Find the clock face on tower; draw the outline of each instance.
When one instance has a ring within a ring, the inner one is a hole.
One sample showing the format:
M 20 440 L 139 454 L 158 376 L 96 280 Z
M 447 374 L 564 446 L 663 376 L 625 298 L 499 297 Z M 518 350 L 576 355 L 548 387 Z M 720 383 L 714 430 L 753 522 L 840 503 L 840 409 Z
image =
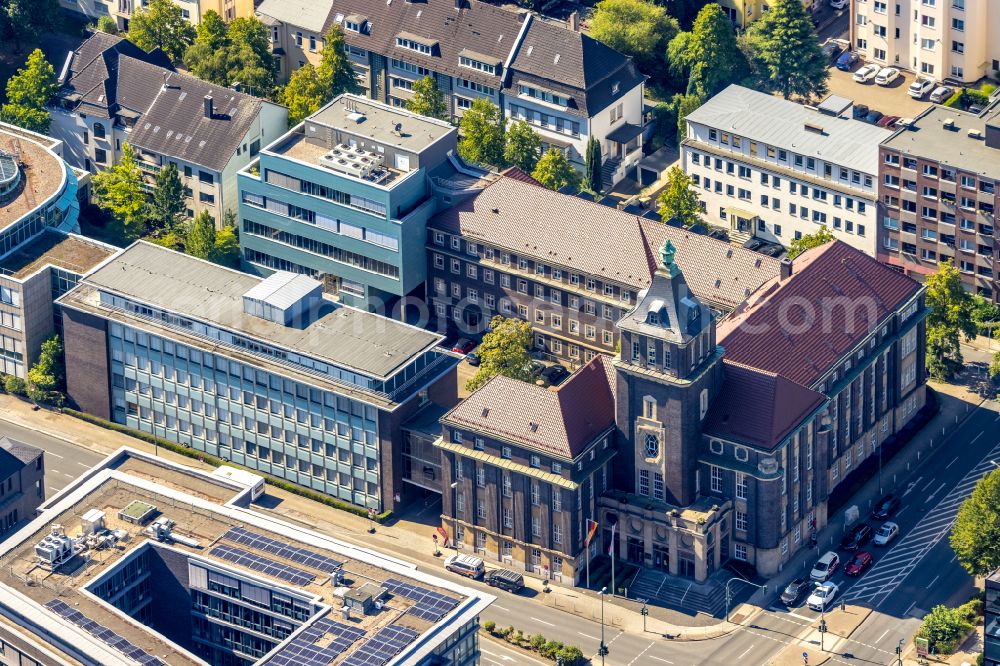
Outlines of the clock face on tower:
M 644 438 L 645 458 L 654 458 L 658 456 L 659 450 L 659 439 L 657 434 L 653 433 L 647 433 Z

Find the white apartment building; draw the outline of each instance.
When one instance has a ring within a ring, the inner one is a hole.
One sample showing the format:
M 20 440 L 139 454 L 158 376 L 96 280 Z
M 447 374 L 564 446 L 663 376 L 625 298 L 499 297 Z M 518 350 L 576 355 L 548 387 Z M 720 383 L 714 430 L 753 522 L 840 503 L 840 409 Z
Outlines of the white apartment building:
M 853 0 L 852 5 L 852 43 L 866 61 L 895 66 L 942 80 L 950 80 L 961 83 L 972 83 L 985 76 L 992 76 L 1000 67 L 1000 3 L 995 0 Z
M 851 118 L 849 99 L 833 98 L 816 109 L 732 84 L 686 117 L 687 133 L 681 145 L 681 167 L 693 180 L 702 202 L 706 223 L 728 227 L 732 240 L 743 241 L 753 236 L 787 246 L 796 238 L 813 233 L 821 226 L 826 226 L 837 238 L 874 257 L 876 250 L 876 211 L 879 144 L 892 132 Z

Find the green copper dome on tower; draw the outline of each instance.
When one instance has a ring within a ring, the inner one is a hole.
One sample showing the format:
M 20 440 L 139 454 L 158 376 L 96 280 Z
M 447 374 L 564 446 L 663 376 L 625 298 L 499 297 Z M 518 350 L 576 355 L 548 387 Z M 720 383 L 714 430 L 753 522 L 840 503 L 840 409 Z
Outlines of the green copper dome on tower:
M 676 248 L 668 238 L 660 247 L 660 263 L 662 268 L 671 276 L 673 276 L 680 272 L 674 261 Z

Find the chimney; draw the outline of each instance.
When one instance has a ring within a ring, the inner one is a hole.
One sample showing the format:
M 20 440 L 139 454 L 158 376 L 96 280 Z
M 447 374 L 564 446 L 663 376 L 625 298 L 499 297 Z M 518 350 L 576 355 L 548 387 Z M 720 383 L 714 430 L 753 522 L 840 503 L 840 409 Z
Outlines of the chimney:
M 210 95 L 206 95 L 204 98 L 204 113 L 205 117 L 209 119 L 213 118 L 214 113 L 213 102 L 213 97 Z
M 785 280 L 791 277 L 792 273 L 793 264 L 792 260 L 786 257 L 780 260 L 780 280 Z
M 575 32 L 580 32 L 579 11 L 574 10 L 567 19 L 567 27 L 571 30 Z

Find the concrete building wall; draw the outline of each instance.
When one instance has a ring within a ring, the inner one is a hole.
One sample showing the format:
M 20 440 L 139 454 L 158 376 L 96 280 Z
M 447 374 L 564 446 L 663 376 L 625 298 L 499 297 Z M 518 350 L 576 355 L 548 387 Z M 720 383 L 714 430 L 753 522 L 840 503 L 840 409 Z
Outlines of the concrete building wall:
M 92 315 L 69 309 L 63 309 L 64 351 L 66 370 L 67 398 L 70 404 L 83 411 L 105 419 L 111 420 L 111 392 L 107 332 L 107 322 Z

